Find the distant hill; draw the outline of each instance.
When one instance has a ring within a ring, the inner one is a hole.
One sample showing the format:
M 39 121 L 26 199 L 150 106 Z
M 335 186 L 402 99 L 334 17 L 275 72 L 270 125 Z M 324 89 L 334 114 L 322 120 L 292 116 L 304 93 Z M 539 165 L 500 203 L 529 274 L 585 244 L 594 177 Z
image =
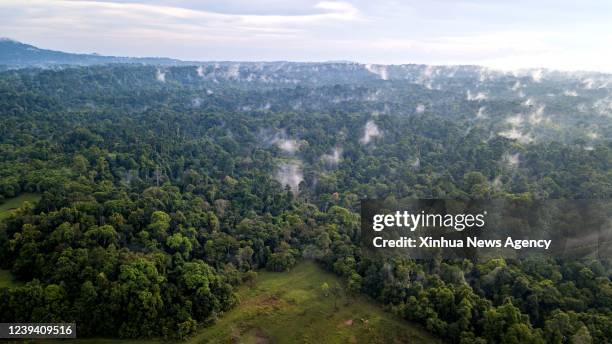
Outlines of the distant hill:
M 145 58 L 106 56 L 95 54 L 84 54 L 68 53 L 54 50 L 42 49 L 7 38 L 0 38 L 0 69 L 8 69 L 28 67 L 48 67 L 64 65 L 82 65 L 84 66 L 91 65 L 117 63 L 131 63 L 153 65 L 175 65 L 184 64 L 185 62 L 178 60 L 167 58 L 146 57 Z

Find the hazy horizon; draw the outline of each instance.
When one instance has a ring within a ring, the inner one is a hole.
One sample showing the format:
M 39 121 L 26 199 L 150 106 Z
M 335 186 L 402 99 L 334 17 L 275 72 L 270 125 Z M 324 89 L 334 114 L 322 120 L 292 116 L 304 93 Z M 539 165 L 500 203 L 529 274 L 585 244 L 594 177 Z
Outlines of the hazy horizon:
M 612 3 L 559 1 L 530 2 L 450 1 L 442 0 L 425 2 L 385 0 L 374 4 L 364 1 L 319 1 L 301 0 L 289 3 L 271 0 L 256 2 L 234 0 L 218 3 L 183 0 L 134 1 L 61 1 L 37 0 L 26 2 L 8 0 L 0 3 L 0 35 L 41 48 L 77 53 L 97 53 L 103 55 L 145 57 L 166 57 L 189 61 L 227 61 L 250 62 L 275 61 L 308 62 L 347 62 L 383 64 L 476 65 L 505 70 L 536 68 L 570 71 L 589 71 L 612 72 L 612 22 L 607 14 L 612 13 Z

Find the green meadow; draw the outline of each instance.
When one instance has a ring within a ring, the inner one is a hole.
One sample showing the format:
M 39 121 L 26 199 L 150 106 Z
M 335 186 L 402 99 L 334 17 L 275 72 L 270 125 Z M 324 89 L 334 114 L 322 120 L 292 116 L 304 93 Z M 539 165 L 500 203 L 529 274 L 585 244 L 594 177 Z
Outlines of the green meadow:
M 190 339 L 188 343 L 365 343 L 436 343 L 437 339 L 420 327 L 386 312 L 378 305 L 362 296 L 348 295 L 344 290 L 335 296 L 330 292 L 326 293 L 320 287 L 325 283 L 331 287 L 341 282 L 338 277 L 321 269 L 314 262 L 304 262 L 287 273 L 260 272 L 255 285 L 242 287 L 238 292 L 240 304 L 224 315 L 212 326 L 206 328 Z
M 19 283 L 14 281 L 13 277 L 9 270 L 4 270 L 0 269 L 0 288 L 7 287 L 12 287 L 18 285 Z
M 40 194 L 26 193 L 13 198 L 8 199 L 1 203 L 0 204 L 0 220 L 8 216 L 12 210 L 18 208 L 26 201 L 33 203 L 37 202 L 41 198 Z
M 19 207 L 26 201 L 33 203 L 40 199 L 40 195 L 29 193 L 25 193 L 27 194 L 22 194 L 16 197 L 5 200 L 3 203 L 0 203 L 0 220 L 1 220 L 8 216 L 11 211 Z M 8 270 L 4 270 L 0 269 L 0 288 L 5 287 L 12 287 L 18 285 L 18 283 L 14 281 L 12 274 Z

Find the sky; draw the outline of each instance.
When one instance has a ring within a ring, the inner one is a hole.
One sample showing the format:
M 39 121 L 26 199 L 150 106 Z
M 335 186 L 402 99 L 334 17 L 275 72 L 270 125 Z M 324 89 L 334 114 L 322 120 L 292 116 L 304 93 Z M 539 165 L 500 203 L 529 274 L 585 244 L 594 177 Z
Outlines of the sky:
M 509 1 L 481 0 L 452 1 L 448 0 L 413 1 L 371 0 L 338 1 L 300 0 L 226 0 L 222 1 L 164 0 L 143 1 L 135 0 L 78 1 L 74 0 L 0 0 L 0 35 L 43 48 L 73 52 L 123 56 L 160 56 L 196 61 L 222 60 L 241 61 L 331 61 L 342 60 L 366 63 L 397 64 L 413 63 L 434 64 L 477 64 L 499 69 L 544 68 L 564 70 L 584 70 L 612 72 L 612 1 L 516 0 Z

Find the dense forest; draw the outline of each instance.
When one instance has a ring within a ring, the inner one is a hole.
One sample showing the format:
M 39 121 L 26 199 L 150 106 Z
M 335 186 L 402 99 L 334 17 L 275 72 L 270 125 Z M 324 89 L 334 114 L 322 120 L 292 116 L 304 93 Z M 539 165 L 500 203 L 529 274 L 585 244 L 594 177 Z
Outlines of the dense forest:
M 612 339 L 612 267 L 608 258 L 577 260 L 546 259 L 462 261 L 367 257 L 360 249 L 359 199 L 457 198 L 462 199 L 609 199 L 612 195 L 612 100 L 611 75 L 592 73 L 561 73 L 539 70 L 516 74 L 496 72 L 478 67 L 385 66 L 348 63 L 213 63 L 199 66 L 164 67 L 129 65 L 10 70 L 0 73 L 0 200 L 26 193 L 41 194 L 39 202 L 25 204 L 0 222 L 0 268 L 10 270 L 23 285 L 0 288 L 0 322 L 78 322 L 79 336 L 186 338 L 200 326 L 214 326 L 215 320 L 236 305 L 235 287 L 256 278 L 258 268 L 284 272 L 301 260 L 309 259 L 343 277 L 350 291 L 367 294 L 399 316 L 422 324 L 431 332 L 452 343 L 604 343 Z

